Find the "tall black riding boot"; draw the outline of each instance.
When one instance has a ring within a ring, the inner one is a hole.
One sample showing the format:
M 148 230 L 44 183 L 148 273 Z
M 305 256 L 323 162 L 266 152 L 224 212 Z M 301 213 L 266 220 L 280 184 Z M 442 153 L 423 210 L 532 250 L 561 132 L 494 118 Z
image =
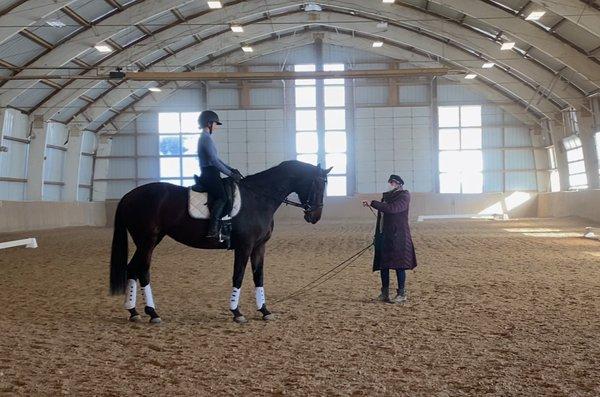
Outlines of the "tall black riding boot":
M 211 211 L 210 218 L 209 230 L 207 236 L 209 238 L 219 238 L 219 227 L 220 221 L 222 217 L 222 213 L 226 205 L 226 200 L 219 200 L 215 202 Z

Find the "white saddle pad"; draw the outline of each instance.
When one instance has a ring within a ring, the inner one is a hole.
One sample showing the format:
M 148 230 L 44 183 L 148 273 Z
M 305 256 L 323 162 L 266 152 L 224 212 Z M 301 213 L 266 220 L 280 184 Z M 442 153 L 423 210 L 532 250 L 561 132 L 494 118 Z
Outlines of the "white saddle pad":
M 210 213 L 207 204 L 208 195 L 205 191 L 201 193 L 193 191 L 190 187 L 189 192 L 189 213 L 192 218 L 199 219 L 209 219 Z M 231 213 L 223 217 L 224 220 L 230 219 L 234 217 L 239 213 L 241 206 L 241 197 L 238 186 L 235 185 L 234 200 Z

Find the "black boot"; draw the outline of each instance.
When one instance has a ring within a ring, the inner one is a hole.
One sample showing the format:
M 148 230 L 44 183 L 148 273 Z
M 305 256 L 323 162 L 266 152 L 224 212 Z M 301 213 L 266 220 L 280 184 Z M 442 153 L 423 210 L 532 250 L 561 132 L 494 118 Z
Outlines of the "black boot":
M 209 230 L 207 236 L 209 238 L 219 238 L 219 229 L 220 221 L 222 217 L 222 213 L 226 205 L 226 200 L 217 200 L 214 204 L 211 210 L 210 219 Z

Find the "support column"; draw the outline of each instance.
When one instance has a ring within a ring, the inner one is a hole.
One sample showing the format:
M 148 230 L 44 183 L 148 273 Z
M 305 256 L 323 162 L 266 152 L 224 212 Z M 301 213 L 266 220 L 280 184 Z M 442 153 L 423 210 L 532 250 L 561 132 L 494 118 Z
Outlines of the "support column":
M 249 84 L 246 80 L 241 80 L 238 84 L 238 89 L 239 101 L 240 109 L 246 109 L 250 108 L 250 91 Z M 246 66 L 241 66 L 237 68 L 239 72 L 248 72 L 249 68 Z
M 353 196 L 356 192 L 357 179 L 356 174 L 356 154 L 355 141 L 356 137 L 355 130 L 355 101 L 354 94 L 355 92 L 354 79 L 345 79 L 345 93 L 346 115 L 346 135 L 347 147 L 346 151 L 347 161 L 347 196 Z
M 595 136 L 600 130 L 600 97 L 596 96 L 591 98 L 590 97 L 591 109 L 591 119 L 589 125 L 589 136 L 585 141 L 582 136 L 582 140 L 584 147 L 584 156 L 587 155 L 586 169 L 588 172 L 588 184 L 591 189 L 600 189 L 600 176 L 599 172 L 600 166 L 600 153 L 597 148 Z
M 557 125 L 556 122 L 549 121 L 549 129 L 555 151 L 557 168 L 559 173 L 560 185 L 561 191 L 569 191 L 569 177 L 568 164 L 565 151 L 561 141 L 565 137 L 564 133 L 564 129 L 563 125 Z
M 318 161 L 324 169 L 327 166 L 325 160 L 325 129 L 324 106 L 324 79 L 316 79 L 316 97 L 317 121 L 318 149 Z M 323 41 L 321 36 L 315 37 L 315 65 L 316 71 L 323 71 Z
M 8 149 L 2 145 L 2 143 L 4 132 L 4 120 L 6 109 L 0 109 L 0 153 Z
M 433 193 L 440 193 L 439 172 L 439 125 L 438 102 L 438 81 L 436 77 L 433 77 L 431 81 L 430 90 L 431 121 L 432 135 L 432 171 Z
M 100 157 L 110 156 L 111 152 L 112 140 L 108 135 L 103 135 L 98 137 L 98 143 L 94 158 L 95 156 L 93 175 L 93 182 L 92 201 L 105 201 L 107 197 L 109 169 L 109 159 L 105 158 L 97 159 Z
M 81 153 L 83 138 L 81 129 L 76 126 L 69 126 L 69 137 L 67 145 L 67 150 L 64 168 L 64 172 L 65 184 L 63 194 L 64 201 L 78 201 L 79 181 Z
M 43 197 L 44 165 L 45 161 L 45 155 L 47 139 L 47 123 L 44 123 L 40 116 L 34 116 L 30 118 L 31 132 L 28 157 L 27 192 L 27 199 L 31 201 L 41 201 Z
M 399 98 L 399 80 L 396 78 L 387 78 L 388 86 L 388 91 L 387 106 L 393 107 L 397 107 L 400 103 Z M 397 63 L 388 63 L 388 69 L 393 70 L 399 69 Z

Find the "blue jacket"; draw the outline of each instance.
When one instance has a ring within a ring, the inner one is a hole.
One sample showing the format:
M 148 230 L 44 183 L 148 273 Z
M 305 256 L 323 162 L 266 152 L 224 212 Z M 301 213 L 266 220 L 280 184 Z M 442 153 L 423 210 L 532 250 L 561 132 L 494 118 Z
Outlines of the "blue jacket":
M 219 171 L 228 176 L 232 176 L 232 168 L 226 164 L 219 158 L 216 146 L 211 136 L 208 132 L 202 132 L 198 141 L 198 154 L 200 165 L 200 167 L 205 167 L 212 166 L 216 167 Z

